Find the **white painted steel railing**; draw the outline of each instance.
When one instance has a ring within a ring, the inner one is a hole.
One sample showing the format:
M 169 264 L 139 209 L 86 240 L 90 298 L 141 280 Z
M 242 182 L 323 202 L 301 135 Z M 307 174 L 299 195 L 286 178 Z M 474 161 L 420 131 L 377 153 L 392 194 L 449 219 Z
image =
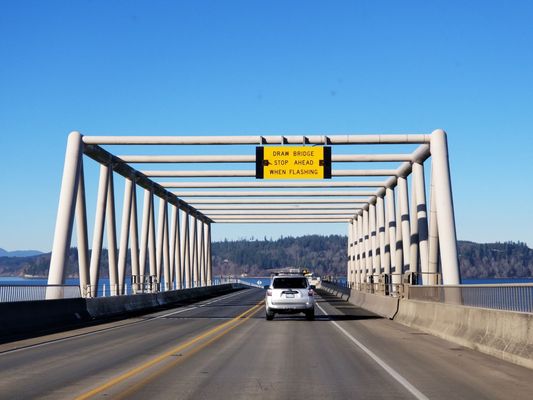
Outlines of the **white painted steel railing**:
M 529 284 L 479 285 L 447 285 L 439 286 L 435 285 L 427 286 L 409 286 L 406 297 L 411 300 L 429 301 L 452 304 L 457 304 L 466 306 L 504 310 L 519 312 L 533 313 L 533 284 Z
M 80 298 L 81 296 L 80 287 L 76 285 L 0 285 L 0 302 L 17 302 L 24 301 L 45 300 L 47 291 L 48 289 L 52 288 L 59 294 L 60 298 Z

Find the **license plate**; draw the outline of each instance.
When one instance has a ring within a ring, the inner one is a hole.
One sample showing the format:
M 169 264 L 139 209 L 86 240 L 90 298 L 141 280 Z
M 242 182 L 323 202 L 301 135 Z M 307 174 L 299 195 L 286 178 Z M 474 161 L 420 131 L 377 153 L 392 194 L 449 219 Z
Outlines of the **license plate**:
M 294 298 L 294 294 L 286 294 L 286 298 Z

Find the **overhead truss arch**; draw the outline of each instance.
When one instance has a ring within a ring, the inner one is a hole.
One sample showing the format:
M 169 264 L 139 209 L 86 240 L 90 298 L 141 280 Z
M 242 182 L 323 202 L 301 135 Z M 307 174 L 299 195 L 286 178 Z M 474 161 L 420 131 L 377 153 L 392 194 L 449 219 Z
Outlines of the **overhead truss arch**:
M 73 226 L 76 221 L 80 283 L 84 296 L 96 296 L 105 226 L 107 228 L 110 295 L 126 294 L 126 264 L 130 253 L 131 285 L 133 292 L 179 289 L 212 284 L 211 231 L 213 223 L 342 223 L 348 225 L 348 281 L 354 286 L 383 275 L 398 283 L 409 273 L 420 273 L 424 283 L 436 283 L 440 272 L 444 284 L 456 284 L 460 281 L 446 133 L 441 129 L 428 134 L 217 136 L 84 136 L 77 132 L 69 134 L 49 276 L 49 284 L 63 284 Z M 253 147 L 270 146 L 331 146 L 331 180 L 256 180 L 256 158 Z M 83 155 L 101 165 L 97 204 L 90 257 L 88 243 Z M 120 236 L 115 227 L 115 193 L 113 177 L 116 173 L 125 178 Z M 131 150 L 133 154 L 114 155 L 112 149 L 116 145 Z M 140 187 L 144 192 L 141 213 L 136 192 Z M 223 146 L 222 154 L 211 154 L 219 146 Z M 48 298 L 60 296 L 51 289 Z M 239 150 L 231 154 L 230 146 L 238 146 Z M 250 149 L 249 154 L 242 154 L 242 148 Z M 149 154 L 137 150 L 149 148 Z M 357 168 L 345 168 L 354 163 Z

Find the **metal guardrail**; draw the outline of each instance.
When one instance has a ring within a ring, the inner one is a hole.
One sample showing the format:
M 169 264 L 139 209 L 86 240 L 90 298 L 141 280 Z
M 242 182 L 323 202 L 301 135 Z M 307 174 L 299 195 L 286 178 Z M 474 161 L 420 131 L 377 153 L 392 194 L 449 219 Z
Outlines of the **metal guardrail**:
M 18 302 L 22 301 L 45 300 L 46 298 L 47 289 L 53 288 L 62 294 L 61 298 L 80 298 L 81 296 L 80 287 L 76 285 L 0 285 L 0 302 Z
M 406 295 L 407 299 L 414 300 L 427 301 L 476 307 L 520 312 L 533 313 L 533 284 L 488 284 L 486 285 L 453 285 L 409 286 Z

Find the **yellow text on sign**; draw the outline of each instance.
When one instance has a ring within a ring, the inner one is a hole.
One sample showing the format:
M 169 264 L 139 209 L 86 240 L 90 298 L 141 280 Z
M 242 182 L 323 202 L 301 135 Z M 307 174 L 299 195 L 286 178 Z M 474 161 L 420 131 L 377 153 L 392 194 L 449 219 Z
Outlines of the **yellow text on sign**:
M 264 179 L 324 179 L 324 168 L 323 164 L 324 156 L 324 147 L 297 146 L 299 147 L 289 146 L 264 147 L 264 156 L 263 169 Z

